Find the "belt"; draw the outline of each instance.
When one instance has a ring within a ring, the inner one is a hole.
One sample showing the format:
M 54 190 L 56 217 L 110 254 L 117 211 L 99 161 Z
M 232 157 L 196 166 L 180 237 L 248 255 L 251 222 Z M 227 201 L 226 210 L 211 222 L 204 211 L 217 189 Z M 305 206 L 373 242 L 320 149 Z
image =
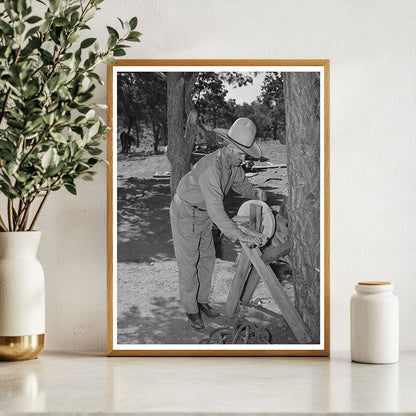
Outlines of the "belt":
M 199 211 L 205 212 L 208 210 L 204 209 L 203 209 L 197 206 L 193 205 L 190 203 L 181 199 L 177 193 L 175 193 L 174 200 L 177 202 L 183 202 L 194 209 L 195 209 Z

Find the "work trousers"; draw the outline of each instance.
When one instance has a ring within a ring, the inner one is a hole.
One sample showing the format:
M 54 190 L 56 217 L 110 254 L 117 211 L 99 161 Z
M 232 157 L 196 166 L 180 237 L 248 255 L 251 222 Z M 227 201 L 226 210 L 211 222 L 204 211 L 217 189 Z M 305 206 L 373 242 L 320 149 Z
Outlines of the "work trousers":
M 208 303 L 210 293 L 212 276 L 215 263 L 215 250 L 212 233 L 212 222 L 206 211 L 201 211 L 182 201 L 176 196 L 172 202 L 170 208 L 170 215 L 175 254 L 178 266 L 180 297 L 180 301 L 182 306 L 187 313 L 197 313 L 199 309 L 197 303 Z

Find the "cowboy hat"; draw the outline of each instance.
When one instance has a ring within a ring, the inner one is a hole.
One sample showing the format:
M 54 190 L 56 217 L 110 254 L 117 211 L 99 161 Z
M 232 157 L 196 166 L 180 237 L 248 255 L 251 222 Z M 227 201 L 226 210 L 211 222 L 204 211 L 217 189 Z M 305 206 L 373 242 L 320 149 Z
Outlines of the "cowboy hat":
M 253 122 L 249 118 L 241 117 L 236 120 L 229 129 L 217 128 L 213 131 L 220 137 L 225 140 L 234 145 L 247 154 L 252 157 L 258 159 L 261 157 L 261 150 L 255 141 L 256 127 Z

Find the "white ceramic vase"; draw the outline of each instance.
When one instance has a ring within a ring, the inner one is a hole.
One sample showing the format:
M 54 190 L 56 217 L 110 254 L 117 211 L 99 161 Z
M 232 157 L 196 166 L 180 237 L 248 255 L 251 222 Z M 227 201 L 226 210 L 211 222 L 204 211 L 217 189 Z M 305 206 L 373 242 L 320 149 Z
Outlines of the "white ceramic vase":
M 42 232 L 36 231 L 26 232 L 0 232 L 0 360 L 16 361 L 36 358 L 42 351 L 44 347 L 45 327 L 45 294 L 43 269 L 36 256 Z

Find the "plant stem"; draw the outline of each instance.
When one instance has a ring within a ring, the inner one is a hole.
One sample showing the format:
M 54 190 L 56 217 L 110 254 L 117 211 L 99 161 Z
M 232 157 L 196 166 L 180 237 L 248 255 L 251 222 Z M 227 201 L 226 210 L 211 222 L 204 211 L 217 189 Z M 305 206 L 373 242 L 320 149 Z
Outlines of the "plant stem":
M 10 231 L 14 231 L 13 216 L 13 200 L 9 198 L 8 201 L 8 215 L 9 229 Z
M 30 207 L 33 201 L 33 199 L 27 203 L 25 207 L 25 211 L 24 216 L 22 220 L 21 226 L 21 230 L 25 231 L 26 229 L 27 224 L 28 220 L 29 213 Z
M 29 228 L 29 231 L 32 231 L 37 221 L 41 211 L 43 207 L 50 192 L 50 189 L 48 189 L 48 190 L 43 198 L 43 199 L 39 207 L 31 224 Z
M 14 227 L 15 231 L 19 231 L 19 223 L 22 213 L 22 201 L 20 198 L 19 202 L 17 214 L 14 218 Z
M 18 169 L 20 169 L 23 165 L 23 164 L 26 160 L 34 151 L 39 144 L 44 140 L 46 136 L 49 132 L 51 130 L 55 127 L 58 121 L 57 119 L 53 124 L 53 125 L 48 128 L 47 131 L 46 130 L 35 144 L 33 144 L 33 145 L 29 151 L 23 158 L 19 164 Z
M 4 115 L 8 100 L 9 100 L 11 93 L 11 88 L 9 88 L 6 94 L 6 96 L 2 106 L 0 117 L 0 123 L 2 120 Z
M 15 222 L 15 230 L 18 231 L 22 230 L 22 220 L 25 213 L 26 203 L 25 203 L 22 198 L 19 202 L 18 214 L 17 218 Z
M 0 227 L 1 231 L 6 231 L 6 232 L 8 231 L 6 226 L 0 214 Z

